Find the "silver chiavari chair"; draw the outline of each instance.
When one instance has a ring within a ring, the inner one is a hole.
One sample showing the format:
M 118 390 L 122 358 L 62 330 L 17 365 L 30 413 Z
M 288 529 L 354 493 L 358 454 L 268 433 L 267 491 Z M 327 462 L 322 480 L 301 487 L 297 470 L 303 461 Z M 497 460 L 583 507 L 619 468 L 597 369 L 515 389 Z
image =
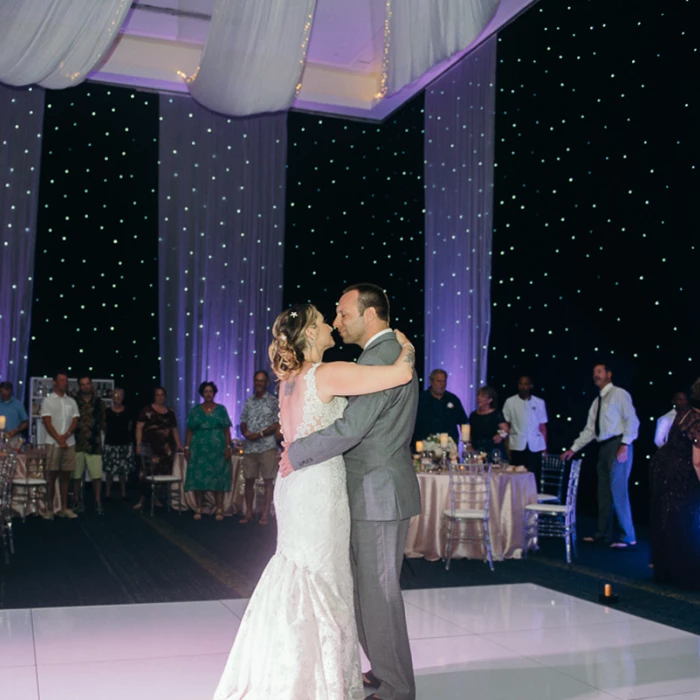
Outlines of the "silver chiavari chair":
M 491 465 L 478 465 L 474 464 L 462 468 L 449 466 L 449 475 L 450 507 L 443 512 L 447 527 L 445 550 L 445 568 L 449 571 L 452 555 L 459 543 L 479 541 L 483 545 L 485 559 L 493 572 L 493 559 L 489 526 L 490 510 Z

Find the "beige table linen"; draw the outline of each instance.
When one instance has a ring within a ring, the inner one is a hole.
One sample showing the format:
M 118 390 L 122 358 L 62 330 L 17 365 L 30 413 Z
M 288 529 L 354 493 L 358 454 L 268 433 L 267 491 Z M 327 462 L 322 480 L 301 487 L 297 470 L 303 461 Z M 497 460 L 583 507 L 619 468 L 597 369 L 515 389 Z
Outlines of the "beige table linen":
M 224 515 L 242 514 L 245 508 L 244 499 L 244 492 L 245 482 L 242 469 L 243 458 L 239 455 L 235 455 L 230 458 L 232 491 L 224 493 Z M 182 453 L 178 453 L 174 461 L 173 474 L 182 477 L 182 500 L 183 510 L 194 510 L 196 506 L 194 491 L 184 492 L 184 486 L 187 470 L 187 461 Z M 264 486 L 261 479 L 256 484 L 253 508 L 254 514 L 262 513 Z M 205 492 L 202 508 L 202 514 L 215 514 L 215 504 L 213 492 Z M 173 502 L 173 507 L 177 508 L 177 497 Z
M 524 540 L 524 506 L 538 502 L 535 476 L 531 473 L 518 473 L 493 471 L 491 483 L 490 516 L 490 532 L 494 559 L 522 558 Z M 450 507 L 449 474 L 418 473 L 421 494 L 422 514 L 411 519 L 405 552 L 407 557 L 414 558 L 423 557 L 431 562 L 444 558 L 446 530 L 443 512 Z M 485 560 L 485 548 L 480 542 L 460 542 L 451 557 Z M 528 543 L 528 549 L 536 548 L 536 539 L 532 537 Z

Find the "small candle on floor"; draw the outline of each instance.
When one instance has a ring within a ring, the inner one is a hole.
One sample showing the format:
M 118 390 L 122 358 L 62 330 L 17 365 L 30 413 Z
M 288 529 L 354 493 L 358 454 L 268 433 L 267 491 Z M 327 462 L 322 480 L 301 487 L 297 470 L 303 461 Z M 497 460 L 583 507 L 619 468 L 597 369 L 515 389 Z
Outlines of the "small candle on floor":
M 605 584 L 604 589 L 604 593 L 606 597 L 610 597 L 612 593 L 612 589 L 611 584 Z

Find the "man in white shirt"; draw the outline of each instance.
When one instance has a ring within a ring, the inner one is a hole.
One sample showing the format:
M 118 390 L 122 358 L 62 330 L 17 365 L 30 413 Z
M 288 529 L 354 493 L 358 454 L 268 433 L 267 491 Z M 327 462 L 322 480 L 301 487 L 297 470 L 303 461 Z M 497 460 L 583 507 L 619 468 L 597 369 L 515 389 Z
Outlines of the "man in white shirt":
M 542 453 L 546 451 L 547 429 L 548 419 L 544 400 L 532 395 L 533 382 L 529 376 L 523 374 L 518 381 L 518 394 L 508 398 L 503 407 L 503 414 L 509 425 L 509 444 L 511 452 L 511 463 L 515 465 L 522 465 L 535 474 L 538 482 L 540 474 Z
M 40 413 L 47 433 L 46 442 L 47 467 L 49 475 L 48 507 L 44 517 L 52 519 L 56 478 L 60 475 L 61 509 L 57 515 L 69 518 L 77 518 L 76 514 L 67 508 L 69 480 L 76 466 L 75 438 L 74 433 L 78 425 L 80 414 L 75 400 L 66 394 L 68 387 L 68 378 L 66 372 L 59 372 L 54 376 L 53 392 L 43 400 Z
M 592 536 L 582 538 L 586 543 L 607 543 L 612 541 L 611 547 L 623 549 L 637 545 L 629 500 L 628 483 L 633 461 L 633 442 L 638 437 L 639 421 L 628 392 L 612 384 L 612 371 L 608 365 L 599 364 L 594 367 L 593 380 L 600 393 L 593 402 L 589 411 L 587 424 L 569 450 L 562 455 L 563 460 L 569 459 L 594 439 L 600 444 L 597 466 L 598 484 L 598 521 L 597 532 Z M 617 517 L 622 536 L 613 541 L 613 515 Z
M 659 449 L 667 442 L 669 432 L 677 413 L 677 409 L 681 409 L 687 407 L 689 402 L 688 396 L 686 392 L 681 391 L 675 393 L 673 399 L 673 408 L 657 420 L 654 442 Z

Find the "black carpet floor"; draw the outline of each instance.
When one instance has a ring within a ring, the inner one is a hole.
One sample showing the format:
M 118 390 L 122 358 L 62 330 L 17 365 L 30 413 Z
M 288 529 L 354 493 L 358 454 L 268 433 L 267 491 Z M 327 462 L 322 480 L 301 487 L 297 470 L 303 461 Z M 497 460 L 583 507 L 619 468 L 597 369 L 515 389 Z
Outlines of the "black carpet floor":
M 155 517 L 133 511 L 130 504 L 119 500 L 105 503 L 105 515 L 99 516 L 89 510 L 76 520 L 57 519 L 50 523 L 36 517 L 13 521 L 16 551 L 9 565 L 0 560 L 0 608 L 28 608 L 188 601 L 249 597 L 275 546 L 276 529 L 273 520 L 269 526 L 239 524 L 237 517 L 215 522 L 210 516 L 197 523 L 190 513 L 179 514 L 157 508 Z M 523 560 L 496 561 L 493 573 L 484 562 L 456 559 L 448 573 L 442 563 L 411 559 L 404 566 L 402 585 L 407 589 L 523 583 L 533 583 L 594 602 L 605 583 L 611 583 L 620 597 L 618 609 L 700 635 L 700 593 L 655 584 L 648 563 L 648 544 L 641 539 L 635 552 L 579 545 L 579 556 L 570 567 L 566 565 L 562 540 L 542 540 L 540 551 Z M 580 524 L 580 532 L 588 532 L 585 521 Z

